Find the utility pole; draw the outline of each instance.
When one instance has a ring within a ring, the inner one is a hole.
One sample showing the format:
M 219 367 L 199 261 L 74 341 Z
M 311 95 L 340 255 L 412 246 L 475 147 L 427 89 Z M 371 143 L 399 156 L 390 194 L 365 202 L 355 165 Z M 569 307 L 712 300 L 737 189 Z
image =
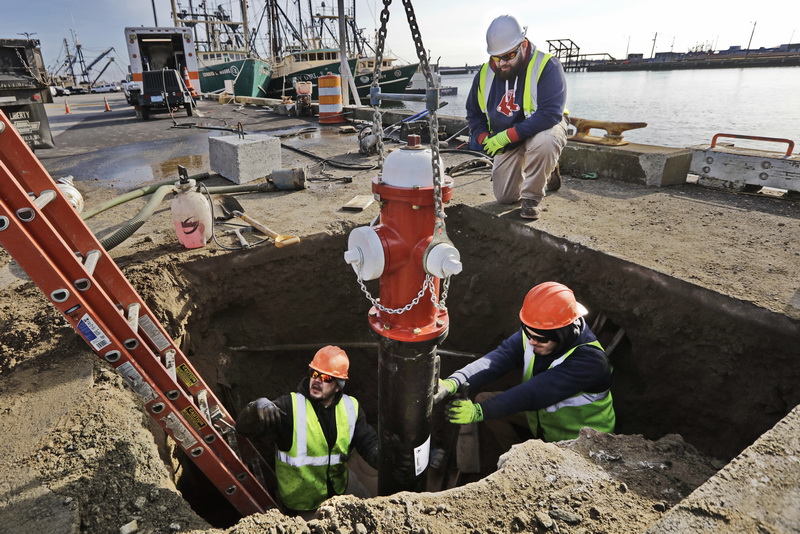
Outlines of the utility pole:
M 745 57 L 747 57 L 749 53 L 749 51 L 752 41 L 757 21 L 753 22 L 753 27 L 751 33 L 750 40 L 748 41 L 748 45 L 745 53 Z
M 656 42 L 657 36 L 657 32 L 656 32 L 653 39 L 653 45 L 651 51 L 651 59 L 655 58 L 654 57 L 654 50 Z

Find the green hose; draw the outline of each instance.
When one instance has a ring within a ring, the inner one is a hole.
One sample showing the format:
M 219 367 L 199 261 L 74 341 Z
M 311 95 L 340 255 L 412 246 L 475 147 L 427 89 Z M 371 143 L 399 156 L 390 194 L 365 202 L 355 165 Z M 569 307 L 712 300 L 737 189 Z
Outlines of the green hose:
M 118 230 L 100 242 L 105 250 L 109 251 L 123 242 L 139 229 L 156 210 L 166 195 L 174 190 L 174 181 L 156 188 L 152 193 L 152 197 L 141 210 Z M 215 194 L 245 192 L 263 192 L 272 190 L 274 186 L 269 183 L 261 183 L 257 184 L 246 184 L 227 186 L 222 186 L 207 188 L 207 192 Z M 134 196 L 120 202 L 121 203 L 138 197 Z M 152 188 L 152 186 L 141 190 Z
M 93 209 L 83 213 L 81 217 L 84 221 L 106 210 L 131 200 L 154 193 L 158 189 L 163 186 L 175 184 L 176 179 L 172 179 L 134 190 L 119 196 Z M 202 173 L 189 176 L 190 179 L 199 180 L 203 180 L 209 177 L 209 173 Z

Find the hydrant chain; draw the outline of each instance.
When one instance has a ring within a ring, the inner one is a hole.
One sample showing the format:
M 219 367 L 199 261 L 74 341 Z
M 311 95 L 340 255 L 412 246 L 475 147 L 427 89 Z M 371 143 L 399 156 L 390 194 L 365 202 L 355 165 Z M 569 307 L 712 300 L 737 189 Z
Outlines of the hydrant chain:
M 357 276 L 357 280 L 363 292 L 372 304 L 381 311 L 391 314 L 400 314 L 408 311 L 418 304 L 430 284 L 432 292 L 432 301 L 436 304 L 433 293 L 434 286 L 433 283 L 433 276 L 429 274 L 426 275 L 426 278 L 421 289 L 415 298 L 409 303 L 403 307 L 394 309 L 388 308 L 380 304 L 371 294 L 359 274 Z

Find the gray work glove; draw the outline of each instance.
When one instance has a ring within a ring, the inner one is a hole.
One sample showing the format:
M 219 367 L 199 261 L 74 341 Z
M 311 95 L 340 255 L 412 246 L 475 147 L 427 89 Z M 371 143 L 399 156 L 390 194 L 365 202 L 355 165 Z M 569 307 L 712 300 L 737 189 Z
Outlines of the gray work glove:
M 434 397 L 434 405 L 453 395 L 457 392 L 459 385 L 457 381 L 451 378 L 443 379 L 439 379 L 436 391 Z
M 276 427 L 281 423 L 281 415 L 287 415 L 282 411 L 273 402 L 266 398 L 259 398 L 253 402 L 259 420 L 268 430 Z

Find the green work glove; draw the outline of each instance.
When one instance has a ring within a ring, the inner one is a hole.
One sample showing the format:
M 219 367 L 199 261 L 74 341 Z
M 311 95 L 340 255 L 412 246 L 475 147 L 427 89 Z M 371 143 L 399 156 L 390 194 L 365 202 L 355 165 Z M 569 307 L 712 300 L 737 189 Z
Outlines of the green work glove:
M 434 396 L 434 403 L 436 404 L 440 402 L 446 398 L 455 394 L 458 388 L 458 384 L 456 380 L 448 378 L 443 380 L 439 379 L 438 382 L 437 389 Z
M 466 399 L 456 399 L 447 404 L 447 414 L 449 422 L 456 424 L 468 424 L 483 421 L 483 413 L 479 404 L 474 403 L 470 400 Z
M 505 130 L 491 137 L 486 138 L 483 143 L 484 151 L 490 156 L 494 156 L 498 154 L 502 154 L 504 147 L 511 143 L 511 142 L 506 130 Z

